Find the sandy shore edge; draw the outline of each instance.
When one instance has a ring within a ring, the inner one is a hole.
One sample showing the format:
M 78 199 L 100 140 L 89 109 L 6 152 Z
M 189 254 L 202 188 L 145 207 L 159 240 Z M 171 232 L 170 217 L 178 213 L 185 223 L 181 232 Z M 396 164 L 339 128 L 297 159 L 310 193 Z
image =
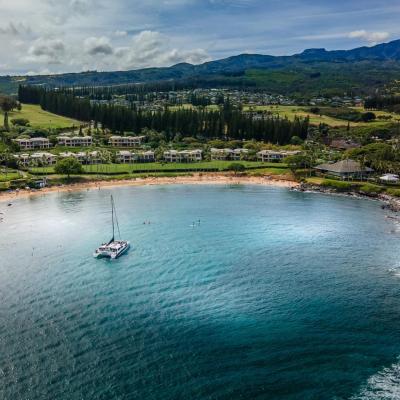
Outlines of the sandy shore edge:
M 169 185 L 178 184 L 188 184 L 192 185 L 201 184 L 220 184 L 224 185 L 239 184 L 245 184 L 271 186 L 290 188 L 298 187 L 299 183 L 295 181 L 284 180 L 269 176 L 260 177 L 238 176 L 222 174 L 195 174 L 190 176 L 172 177 L 156 177 L 140 178 L 124 180 L 100 181 L 96 181 L 80 183 L 74 183 L 61 186 L 55 186 L 37 190 L 23 190 L 8 192 L 0 192 L 0 202 L 10 202 L 17 199 L 35 196 L 40 196 L 52 193 L 71 192 L 87 190 L 98 190 L 103 188 L 107 188 L 123 186 Z

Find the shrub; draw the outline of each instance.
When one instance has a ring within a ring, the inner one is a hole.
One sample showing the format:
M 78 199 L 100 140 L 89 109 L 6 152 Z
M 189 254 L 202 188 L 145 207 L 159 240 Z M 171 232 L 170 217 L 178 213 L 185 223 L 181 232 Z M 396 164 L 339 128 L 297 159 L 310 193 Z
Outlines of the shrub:
M 359 188 L 359 191 L 367 194 L 371 194 L 372 195 L 381 193 L 384 189 L 380 186 L 368 183 L 366 183 Z
M 387 189 L 387 194 L 392 195 L 390 196 L 400 197 L 400 189 L 390 188 L 391 189 Z
M 245 167 L 243 164 L 239 163 L 232 163 L 228 165 L 227 169 L 235 172 L 235 174 L 240 172 L 244 172 L 246 168 Z
M 29 120 L 24 118 L 16 118 L 11 120 L 12 124 L 16 126 L 28 126 L 29 124 Z
M 83 168 L 81 163 L 76 159 L 72 157 L 69 157 L 58 161 L 56 165 L 55 166 L 55 173 L 60 174 L 67 175 L 69 179 L 71 174 L 80 174 L 83 172 Z
M 367 122 L 371 121 L 376 119 L 376 115 L 372 112 L 365 112 L 367 113 L 363 113 L 361 116 L 362 121 Z
M 340 192 L 350 191 L 352 188 L 352 183 L 348 182 L 340 181 L 329 179 L 325 179 L 321 182 L 321 186 L 333 189 Z

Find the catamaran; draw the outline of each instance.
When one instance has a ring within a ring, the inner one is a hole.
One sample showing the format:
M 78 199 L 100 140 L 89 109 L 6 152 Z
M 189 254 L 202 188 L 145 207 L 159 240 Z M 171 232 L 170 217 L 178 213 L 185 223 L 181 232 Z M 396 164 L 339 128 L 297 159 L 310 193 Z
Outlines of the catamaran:
M 111 196 L 112 220 L 112 238 L 109 242 L 102 245 L 94 252 L 93 256 L 97 258 L 105 257 L 113 259 L 117 258 L 128 250 L 130 246 L 130 242 L 123 240 L 115 240 L 115 225 L 117 228 L 118 234 L 120 238 L 119 224 L 118 223 L 113 196 Z

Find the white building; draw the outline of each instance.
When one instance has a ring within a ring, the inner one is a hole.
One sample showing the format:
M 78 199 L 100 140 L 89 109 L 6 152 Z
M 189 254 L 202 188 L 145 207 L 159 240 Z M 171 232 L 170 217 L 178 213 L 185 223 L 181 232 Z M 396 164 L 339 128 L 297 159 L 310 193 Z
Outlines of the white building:
M 155 153 L 152 151 L 145 151 L 147 152 L 139 153 L 137 154 L 137 158 L 139 162 L 154 162 L 155 160 Z
M 379 177 L 379 180 L 384 183 L 387 183 L 394 184 L 398 183 L 400 179 L 398 174 L 393 174 L 387 173 L 389 174 L 384 174 L 383 176 Z
M 125 164 L 137 162 L 154 162 L 155 160 L 155 154 L 153 151 L 149 151 L 137 153 L 128 151 L 120 151 L 116 153 L 116 161 L 119 163 Z
M 257 159 L 263 162 L 279 162 L 283 160 L 285 158 L 289 156 L 295 155 L 300 153 L 300 151 L 283 151 L 267 150 L 263 150 L 257 153 Z
M 197 162 L 202 160 L 202 150 L 198 149 L 194 149 L 196 150 L 185 150 L 181 151 L 173 150 L 165 151 L 164 154 L 164 160 L 167 162 Z
M 36 152 L 38 153 L 26 154 L 15 154 L 14 157 L 17 160 L 18 164 L 24 167 L 35 166 L 50 166 L 56 164 L 57 160 L 57 156 L 53 154 L 45 152 Z
M 75 153 L 69 152 L 64 152 L 59 154 L 60 158 L 67 158 L 71 157 L 76 159 L 82 164 L 95 164 L 100 163 L 100 160 L 99 155 L 97 151 L 92 151 L 94 152 L 79 152 Z
M 233 151 L 232 149 L 228 149 L 228 148 L 223 149 L 211 148 L 210 153 L 211 151 L 211 159 L 214 160 L 228 160 L 232 159 Z
M 145 138 L 145 136 L 111 136 L 109 140 L 109 144 L 114 147 L 135 147 L 140 146 L 143 142 Z
M 248 149 L 238 148 L 236 149 L 234 149 L 232 155 L 231 155 L 233 160 L 237 161 L 247 157 L 249 151 Z
M 40 166 L 50 166 L 56 164 L 57 160 L 57 156 L 51 153 L 45 152 L 37 152 L 30 155 L 31 163 L 31 165 L 36 165 L 36 164 Z
M 83 136 L 85 137 L 77 136 L 71 137 L 69 136 L 63 135 L 56 138 L 58 139 L 58 143 L 60 146 L 73 147 L 87 147 L 92 145 L 93 141 L 91 136 Z
M 18 139 L 14 139 L 14 142 L 18 144 L 20 148 L 24 150 L 35 149 L 43 149 L 50 148 L 50 142 L 47 138 L 37 137 L 39 138 Z
M 246 157 L 248 153 L 248 149 L 239 148 L 235 149 L 231 149 L 227 148 L 221 149 L 211 148 L 210 153 L 211 151 L 211 159 L 214 160 L 241 160 L 241 159 Z
M 124 150 L 116 153 L 116 161 L 119 163 L 126 164 L 135 162 L 137 160 L 137 156 L 135 153 L 125 150 Z

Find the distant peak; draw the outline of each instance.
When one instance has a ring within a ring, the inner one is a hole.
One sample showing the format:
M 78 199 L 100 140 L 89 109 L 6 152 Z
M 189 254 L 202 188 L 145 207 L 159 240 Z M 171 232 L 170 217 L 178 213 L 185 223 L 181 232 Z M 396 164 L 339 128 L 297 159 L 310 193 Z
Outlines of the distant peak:
M 327 50 L 324 48 L 312 48 L 304 50 L 302 54 L 306 55 L 310 55 L 321 54 L 327 53 Z

